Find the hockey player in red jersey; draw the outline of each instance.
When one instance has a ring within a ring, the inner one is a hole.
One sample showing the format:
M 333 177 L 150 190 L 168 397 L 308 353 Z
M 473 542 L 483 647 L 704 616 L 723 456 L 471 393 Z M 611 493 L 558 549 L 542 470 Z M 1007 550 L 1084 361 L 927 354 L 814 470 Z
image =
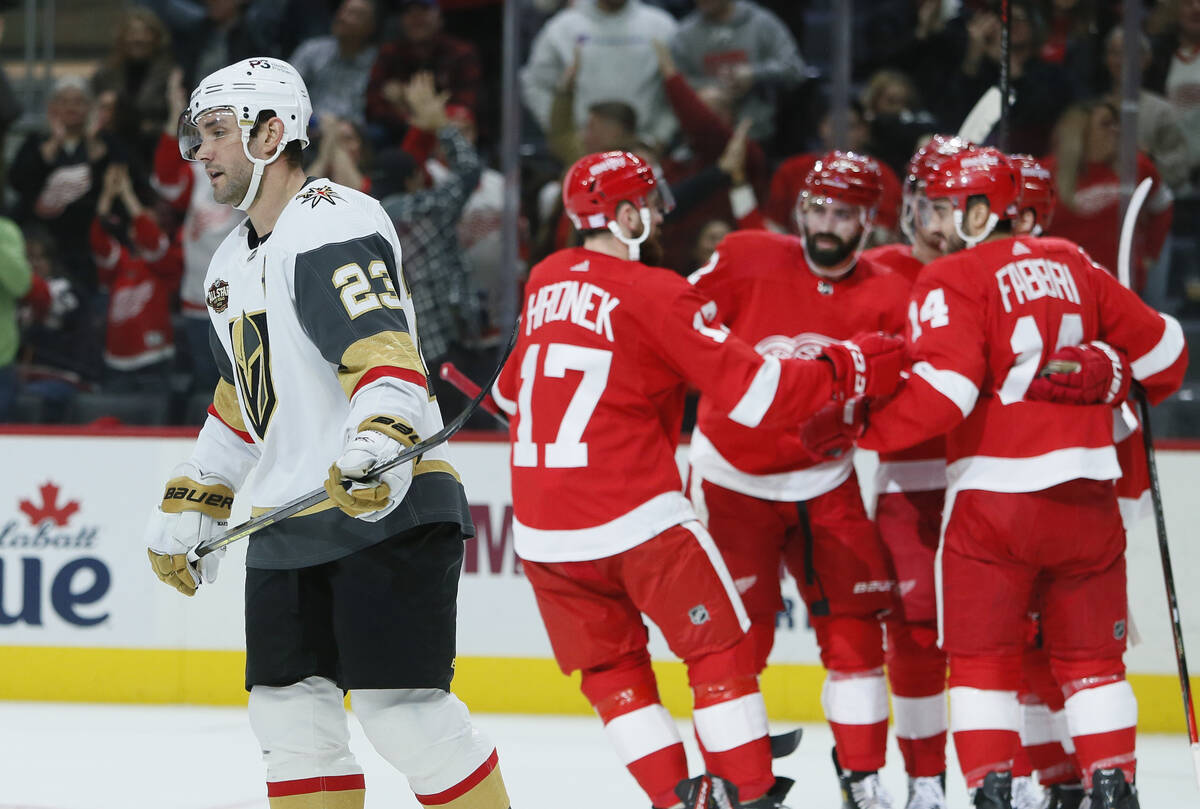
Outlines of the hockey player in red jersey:
M 1019 184 L 1008 157 L 989 148 L 947 157 L 926 178 L 918 215 L 943 231 L 952 253 L 923 269 L 908 305 L 911 375 L 897 396 L 857 423 L 860 446 L 883 451 L 900 448 L 942 432 L 947 434 L 948 489 L 940 568 L 942 644 L 951 665 L 951 730 L 975 807 L 1011 807 L 1011 768 L 1018 744 L 1020 674 L 1030 599 L 1039 598 L 1043 639 L 1054 679 L 1065 696 L 1065 716 L 1093 809 L 1134 809 L 1136 701 L 1123 673 L 1126 626 L 1124 535 L 1112 481 L 1121 475 L 1112 443 L 1112 403 L 1070 407 L 1026 397 L 1049 360 L 1065 356 L 1107 357 L 1111 371 L 1101 387 L 1116 400 L 1121 394 L 1119 350 L 1131 359 L 1132 373 L 1155 403 L 1179 386 L 1186 366 L 1187 348 L 1178 322 L 1147 307 L 1074 244 L 1060 240 L 1012 237 L 1009 221 L 1016 211 Z
M 948 721 L 946 699 L 946 659 L 937 642 L 934 561 L 939 540 L 946 480 L 944 439 L 940 436 L 897 452 L 881 452 L 875 479 L 875 521 L 897 578 L 897 609 L 886 624 L 886 671 L 891 692 L 894 731 L 909 779 L 906 809 L 942 809 L 945 805 L 945 746 Z M 863 257 L 914 282 L 922 267 L 942 255 L 946 245 L 941 233 L 915 220 L 916 181 L 928 167 L 947 156 L 976 147 L 957 137 L 936 135 L 911 158 L 906 175 L 901 225 L 911 243 L 886 245 L 866 251 Z M 896 310 L 902 316 L 907 306 L 907 294 Z
M 690 453 L 692 501 L 717 543 L 748 608 L 758 671 L 764 668 L 774 640 L 776 614 L 782 607 L 779 574 L 781 560 L 796 579 L 828 673 L 821 701 L 833 731 L 840 779 L 847 807 L 890 806 L 877 772 L 885 762 L 888 709 L 880 618 L 893 608 L 893 581 L 875 526 L 866 515 L 850 454 L 827 462 L 814 461 L 800 442 L 800 430 L 784 425 L 764 436 L 730 419 L 720 399 L 702 394 Z M 762 231 L 733 232 L 721 242 L 709 263 L 689 278 L 698 291 L 716 303 L 718 318 L 765 357 L 814 357 L 827 346 L 868 328 L 900 333 L 910 281 L 862 259 L 861 252 L 883 190 L 875 160 L 850 153 L 832 152 L 821 157 L 807 177 L 798 205 L 799 237 Z
M 750 622 L 727 567 L 686 497 L 674 458 L 688 385 L 699 388 L 713 407 L 747 429 L 795 426 L 832 399 L 889 393 L 872 381 L 900 371 L 899 339 L 874 334 L 819 347 L 808 360 L 762 357 L 719 323 L 716 304 L 671 271 L 646 266 L 657 259 L 661 201 L 651 167 L 629 152 L 610 152 L 585 156 L 570 169 L 563 184 L 564 208 L 584 238 L 583 247 L 557 252 L 533 268 L 527 285 L 522 327 L 514 353 L 492 391 L 498 403 L 510 414 L 515 547 L 532 586 L 558 663 L 564 672 L 582 671 L 582 690 L 601 718 L 618 754 L 656 807 L 704 803 L 710 790 L 718 805 L 777 808 L 791 781 L 772 776 L 765 707 L 746 631 Z M 709 774 L 688 784 L 684 750 L 673 721 L 661 704 L 650 662 L 642 614 L 649 615 L 687 666 L 694 699 L 694 723 Z

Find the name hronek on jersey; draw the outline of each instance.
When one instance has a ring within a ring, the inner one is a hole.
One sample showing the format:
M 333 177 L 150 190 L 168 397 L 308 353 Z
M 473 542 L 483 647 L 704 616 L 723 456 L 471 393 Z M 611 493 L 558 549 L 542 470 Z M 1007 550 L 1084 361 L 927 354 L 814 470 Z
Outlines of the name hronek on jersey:
M 543 325 L 559 321 L 567 321 L 605 337 L 609 342 L 613 341 L 611 313 L 620 304 L 620 299 L 591 283 L 569 280 L 559 282 L 542 287 L 528 299 L 525 321 L 527 336 Z

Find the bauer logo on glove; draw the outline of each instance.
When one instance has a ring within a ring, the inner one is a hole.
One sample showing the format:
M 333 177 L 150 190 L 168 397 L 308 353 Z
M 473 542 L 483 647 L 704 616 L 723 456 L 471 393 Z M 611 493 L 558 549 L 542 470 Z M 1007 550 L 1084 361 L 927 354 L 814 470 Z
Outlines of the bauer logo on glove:
M 197 548 L 227 527 L 234 497 L 233 487 L 226 479 L 214 474 L 205 474 L 193 463 L 185 463 L 175 469 L 172 477 L 167 483 L 161 504 L 155 508 L 147 527 L 146 542 L 152 569 L 160 580 L 188 596 L 193 596 L 202 582 L 214 583 L 223 549 L 200 558 L 194 554 Z
M 325 488 L 331 500 L 347 515 L 369 522 L 378 521 L 395 509 L 403 499 L 412 481 L 414 460 L 402 463 L 376 475 L 372 471 L 420 441 L 413 426 L 402 419 L 385 415 L 376 415 L 367 418 L 359 424 L 347 443 L 340 458 L 331 466 Z M 345 480 L 351 481 L 347 488 L 344 484 Z

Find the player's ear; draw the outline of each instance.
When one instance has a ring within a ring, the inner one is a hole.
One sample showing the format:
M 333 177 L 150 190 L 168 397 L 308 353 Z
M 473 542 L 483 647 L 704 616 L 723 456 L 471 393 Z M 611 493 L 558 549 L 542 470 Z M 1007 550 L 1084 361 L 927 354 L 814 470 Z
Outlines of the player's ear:
M 970 201 L 966 212 L 965 231 L 972 236 L 982 232 L 986 225 L 991 212 L 990 206 L 984 196 Z
M 641 225 L 640 214 L 635 205 L 624 201 L 619 203 L 616 212 L 616 217 L 617 221 L 627 233 L 632 234 L 636 233 L 640 231 Z

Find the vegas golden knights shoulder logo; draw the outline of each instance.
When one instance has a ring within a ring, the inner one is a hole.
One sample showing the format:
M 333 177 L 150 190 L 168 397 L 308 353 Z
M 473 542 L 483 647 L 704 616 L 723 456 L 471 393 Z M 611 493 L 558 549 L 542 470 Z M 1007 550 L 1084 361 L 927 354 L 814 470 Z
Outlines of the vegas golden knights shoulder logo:
M 251 313 L 244 313 L 230 323 L 231 342 L 238 385 L 242 395 L 250 425 L 259 438 L 264 440 L 267 428 L 278 402 L 271 375 L 270 348 L 265 311 Z

